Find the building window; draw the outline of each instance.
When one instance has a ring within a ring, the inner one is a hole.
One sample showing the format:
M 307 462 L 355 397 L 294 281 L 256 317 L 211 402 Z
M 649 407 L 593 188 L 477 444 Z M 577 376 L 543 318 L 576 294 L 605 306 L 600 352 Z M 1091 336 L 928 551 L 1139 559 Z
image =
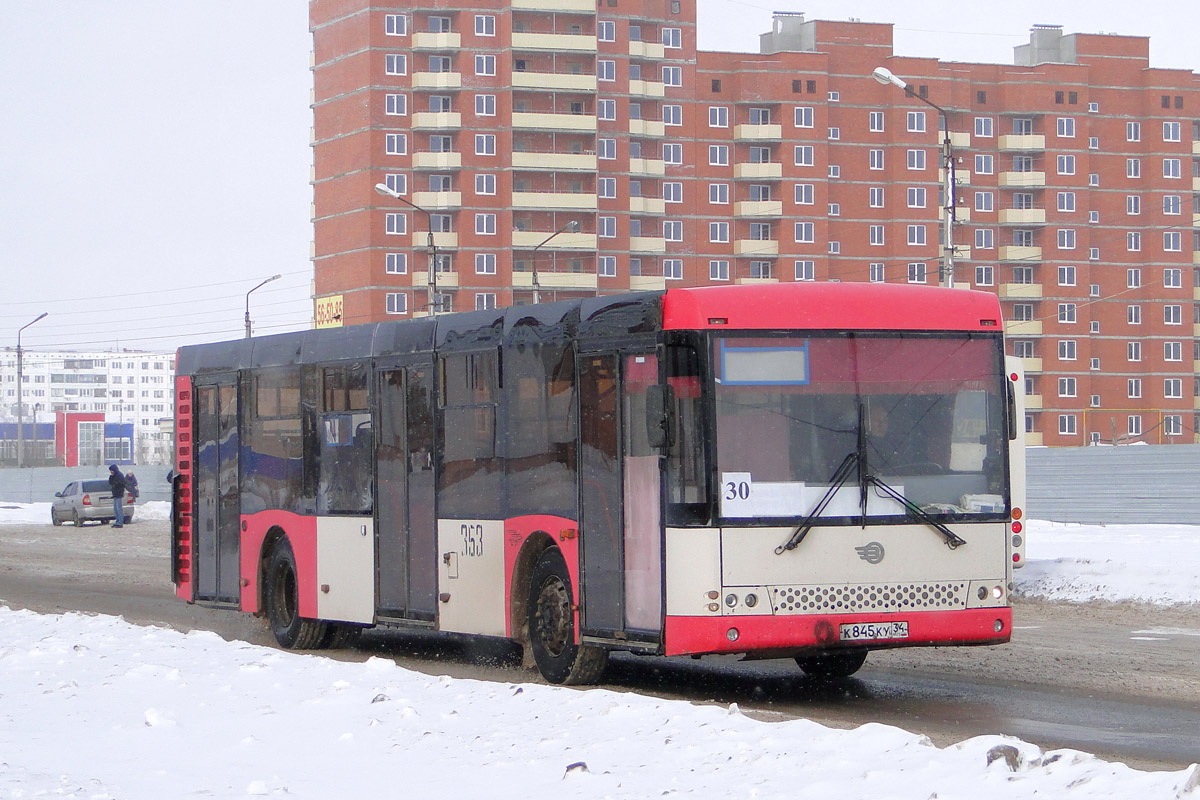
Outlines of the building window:
M 917 171 L 926 169 L 926 151 L 922 149 L 909 149 L 907 152 L 907 169 Z
M 492 156 L 496 155 L 496 135 L 492 134 L 475 134 L 475 155 L 483 155 Z
M 1163 198 L 1163 213 L 1166 215 L 1180 215 L 1182 212 L 1182 198 L 1178 195 L 1165 195 Z
M 1059 415 L 1059 435 L 1077 435 L 1077 416 L 1072 414 Z
M 725 166 L 729 165 L 729 149 L 728 145 L 710 145 L 709 148 L 708 162 L 710 165 Z
M 1059 138 L 1075 138 L 1075 120 L 1072 118 L 1063 118 L 1059 117 L 1057 121 L 1057 134 Z
M 1163 177 L 1170 179 L 1180 179 L 1182 174 L 1181 165 L 1181 159 L 1177 158 L 1163 158 Z
M 1057 205 L 1060 212 L 1068 213 L 1076 211 L 1075 202 L 1075 192 L 1057 192 Z
M 1126 234 L 1128 252 L 1137 252 L 1141 250 L 1141 232 L 1135 231 L 1131 231 Z
M 1183 397 L 1182 388 L 1182 379 L 1178 378 L 1168 378 L 1164 380 L 1164 399 L 1180 399 Z
M 1127 341 L 1127 360 L 1131 362 L 1140 362 L 1142 359 L 1142 343 L 1139 341 Z
M 975 284 L 978 286 L 990 286 L 994 285 L 994 267 L 989 265 L 978 265 L 975 269 Z
M 682 182 L 676 182 L 672 181 L 663 183 L 662 188 L 663 200 L 667 203 L 683 203 L 683 186 Z
M 1182 324 L 1182 306 L 1178 305 L 1166 305 L 1163 307 L 1164 313 L 1164 324 L 1171 325 L 1178 325 Z
M 729 222 L 709 222 L 709 242 L 718 243 L 724 243 L 729 242 Z
M 1164 361 L 1173 362 L 1182 362 L 1182 342 L 1178 341 L 1166 341 L 1164 344 Z
M 883 208 L 885 205 L 885 191 L 884 187 L 869 187 L 869 207 L 874 208 Z
M 927 282 L 927 265 L 921 261 L 917 263 L 909 263 L 907 266 L 909 283 L 923 284 Z
M 616 64 L 615 60 L 601 59 L 597 61 L 597 79 L 600 81 L 616 81 Z
M 484 55 L 480 54 L 475 56 L 475 74 L 478 76 L 494 76 L 496 73 L 496 55 Z
M 407 74 L 407 56 L 404 54 L 386 54 L 385 59 L 385 74 L 397 76 Z
M 1057 158 L 1057 171 L 1059 175 L 1075 175 L 1075 155 L 1059 155 Z
M 385 97 L 385 111 L 386 115 L 403 116 L 408 114 L 407 105 L 408 96 L 403 94 L 387 94 Z
M 994 156 L 990 154 L 977 154 L 975 157 L 975 173 L 980 174 L 993 174 L 994 170 Z
M 1013 305 L 1012 319 L 1015 321 L 1033 321 L 1033 305 L 1025 303 L 1018 303 Z
M 492 275 L 496 274 L 497 255 L 493 253 L 477 253 L 474 258 L 475 266 L 475 273 L 483 275 Z
M 886 282 L 886 264 L 879 262 L 874 262 L 869 264 L 869 280 L 872 282 Z
M 794 263 L 794 275 L 796 281 L 815 281 L 815 261 L 809 260 L 796 260 Z
M 984 228 L 975 229 L 975 249 L 994 249 L 994 229 Z
M 403 174 L 397 174 L 393 173 L 385 175 L 384 183 L 389 189 L 397 194 L 403 195 L 407 194 L 407 176 Z
M 712 204 L 729 204 L 729 184 L 721 183 L 709 184 L 709 202 Z
M 1182 415 L 1169 415 L 1163 416 L 1163 424 L 1164 434 L 1169 435 L 1182 435 Z
M 992 138 L 994 135 L 994 118 L 990 117 L 976 117 L 974 121 L 975 127 L 975 136 L 982 138 Z
M 749 265 L 750 269 L 750 278 L 755 279 L 769 279 L 773 278 L 773 270 L 771 261 L 759 260 L 752 260 Z
M 598 236 L 602 238 L 616 238 L 616 216 L 600 216 L 598 219 Z
M 873 224 L 869 226 L 869 244 L 875 246 L 881 246 L 885 244 L 885 225 Z
M 926 131 L 926 125 L 925 121 L 926 115 L 924 111 L 909 111 L 907 114 L 907 131 L 912 132 L 921 133 Z
M 1167 252 L 1180 252 L 1182 249 L 1182 233 L 1179 231 L 1164 231 L 1163 236 L 1163 249 Z
M 811 243 L 815 242 L 815 224 L 811 222 L 796 222 L 794 225 L 794 238 L 797 243 Z
M 495 25 L 496 19 L 494 15 L 475 15 L 474 21 L 475 23 L 475 33 L 479 36 L 495 36 Z
M 1127 178 L 1134 179 L 1140 178 L 1141 174 L 1141 158 L 1127 158 L 1126 163 L 1126 174 Z
M 794 184 L 794 203 L 804 205 L 810 205 L 814 204 L 815 188 L 813 184 Z
M 408 20 L 407 16 L 398 14 L 389 14 L 385 16 L 385 34 L 391 36 L 404 36 L 408 34 Z
M 794 149 L 794 158 L 796 166 L 813 166 L 815 162 L 814 159 L 814 146 L 810 145 L 797 145 Z
M 814 128 L 814 109 L 811 107 L 796 107 L 794 110 L 794 125 L 798 128 Z
M 911 246 L 922 246 L 926 244 L 926 225 L 907 225 L 907 243 Z
M 385 254 L 385 273 L 390 274 L 407 274 L 408 269 L 407 260 L 407 253 L 392 252 Z
M 1076 315 L 1077 307 L 1075 303 L 1060 303 L 1058 306 L 1058 321 L 1065 324 L 1074 323 L 1077 321 Z
M 982 212 L 990 212 L 994 211 L 994 194 L 988 191 L 975 192 L 975 211 Z
M 709 109 L 709 127 L 718 127 L 723 128 L 728 127 L 728 107 L 718 106 L 711 106 Z
M 1077 342 L 1074 340 L 1060 340 L 1058 343 L 1058 350 L 1059 360 L 1064 361 L 1075 361 L 1077 352 Z
M 719 281 L 729 281 L 729 261 L 725 260 L 709 260 L 710 280 Z
M 662 222 L 662 231 L 664 240 L 675 242 L 683 242 L 683 225 L 682 221 L 674 220 L 667 220 Z
M 387 235 L 407 235 L 407 215 L 399 212 L 388 212 L 385 217 L 385 230 Z
M 1015 357 L 1027 359 L 1035 357 L 1035 343 L 1031 340 L 1014 340 L 1013 345 L 1013 351 Z
M 869 170 L 881 170 L 885 169 L 885 151 L 882 149 L 869 149 L 868 154 Z
M 601 277 L 616 277 L 616 260 L 615 256 L 600 256 L 598 259 L 598 275 Z M 615 218 L 608 218 L 613 220 L 615 225 Z
M 661 31 L 661 41 L 664 47 L 668 49 L 679 49 L 682 47 L 681 40 L 681 28 L 673 27 L 664 27 Z
M 1164 288 L 1182 288 L 1182 270 L 1177 268 L 1165 268 L 1163 272 L 1163 282 Z
M 671 104 L 662 106 L 662 118 L 665 126 L 682 126 L 682 105 Z
M 1058 380 L 1058 396 L 1065 398 L 1072 398 L 1077 396 L 1077 379 L 1073 377 L 1060 377 Z
M 1181 123 L 1177 121 L 1165 121 L 1163 124 L 1163 142 L 1182 142 Z
M 612 160 L 616 158 L 616 140 L 611 138 L 599 138 L 597 141 L 597 155 L 600 160 Z
M 387 155 L 407 155 L 407 135 L 399 133 L 391 133 L 385 135 L 385 151 Z
M 683 146 L 679 143 L 664 143 L 662 148 L 663 160 L 666 164 L 679 165 L 683 165 Z M 726 164 L 728 157 L 728 146 L 718 146 L 726 149 Z M 712 148 L 710 146 L 710 160 L 713 155 Z
M 406 314 L 408 311 L 408 297 L 406 293 L 398 292 L 390 292 L 385 294 L 386 314 Z
M 475 174 L 475 193 L 478 195 L 496 195 L 496 175 L 487 173 Z
M 683 263 L 682 259 L 663 259 L 662 263 L 663 273 L 663 277 L 669 280 L 682 280 L 683 276 Z
M 1140 399 L 1142 396 L 1142 380 L 1138 378 L 1134 378 L 1130 379 L 1127 379 L 1127 395 L 1129 399 Z
M 662 82 L 665 86 L 676 87 L 680 87 L 683 85 L 682 80 L 682 68 L 678 66 L 663 66 L 661 70 Z
M 1137 304 L 1132 304 L 1127 306 L 1127 323 L 1131 325 L 1140 325 L 1142 321 L 1141 306 Z
M 1076 231 L 1073 229 L 1059 229 L 1057 232 L 1058 250 L 1073 250 L 1076 246 Z
M 602 99 L 597 100 L 597 119 L 607 121 L 616 119 L 616 100 L 612 99 Z
M 496 308 L 497 296 L 495 292 L 480 292 L 475 294 L 475 310 L 487 310 Z
M 1058 266 L 1058 286 L 1076 286 L 1076 268 L 1073 266 Z
M 495 235 L 497 215 L 494 213 L 475 213 L 475 233 L 483 235 Z
M 830 241 L 828 244 L 827 250 L 829 254 L 840 254 L 840 241 Z
M 869 114 L 869 132 L 883 132 L 885 129 L 885 116 L 883 111 L 871 111 Z

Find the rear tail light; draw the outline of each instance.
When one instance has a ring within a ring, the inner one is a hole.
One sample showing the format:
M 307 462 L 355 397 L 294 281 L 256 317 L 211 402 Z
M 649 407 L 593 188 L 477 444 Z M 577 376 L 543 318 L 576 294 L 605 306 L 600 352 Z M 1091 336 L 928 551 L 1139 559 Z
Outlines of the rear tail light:
M 84 494 L 82 499 L 82 503 L 84 506 L 88 506 L 92 505 L 90 495 Z
M 126 503 L 129 504 L 133 504 L 134 502 L 134 497 L 131 495 L 127 495 L 126 499 Z

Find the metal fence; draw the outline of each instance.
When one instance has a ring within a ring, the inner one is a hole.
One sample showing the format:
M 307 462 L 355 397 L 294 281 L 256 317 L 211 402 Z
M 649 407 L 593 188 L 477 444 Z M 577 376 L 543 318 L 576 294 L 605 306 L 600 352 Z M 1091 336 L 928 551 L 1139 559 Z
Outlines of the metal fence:
M 1200 524 L 1200 445 L 1132 445 L 1119 447 L 1031 448 L 1027 450 L 1028 489 L 1027 509 L 1029 517 L 1063 522 Z M 69 482 L 84 479 L 106 478 L 108 471 L 104 467 L 0 469 L 0 502 L 46 502 Z M 165 466 L 132 467 L 137 476 L 142 500 L 168 500 Z

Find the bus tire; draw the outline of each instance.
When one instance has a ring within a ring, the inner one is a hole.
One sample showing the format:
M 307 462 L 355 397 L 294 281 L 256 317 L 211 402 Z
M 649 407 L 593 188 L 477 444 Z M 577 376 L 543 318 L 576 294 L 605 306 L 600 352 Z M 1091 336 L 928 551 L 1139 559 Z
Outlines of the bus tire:
M 327 627 L 327 631 L 319 647 L 323 649 L 332 649 L 336 650 L 353 648 L 356 644 L 362 631 L 361 626 L 329 623 Z
M 607 651 L 598 647 L 576 643 L 574 594 L 566 564 L 560 551 L 554 546 L 543 551 L 533 571 L 530 583 L 527 609 L 529 642 L 535 664 L 544 678 L 551 683 L 577 685 L 593 684 L 599 681 L 607 662 Z
M 278 541 L 272 549 L 265 578 L 266 597 L 265 602 L 269 626 L 278 643 L 285 649 L 314 649 L 321 645 L 326 635 L 328 625 L 318 620 L 300 618 L 298 610 L 298 582 L 294 551 L 288 540 L 284 538 Z
M 799 667 L 810 677 L 821 679 L 845 678 L 854 674 L 862 667 L 866 659 L 868 650 L 864 649 L 847 650 L 826 652 L 813 656 L 798 656 L 795 660 Z

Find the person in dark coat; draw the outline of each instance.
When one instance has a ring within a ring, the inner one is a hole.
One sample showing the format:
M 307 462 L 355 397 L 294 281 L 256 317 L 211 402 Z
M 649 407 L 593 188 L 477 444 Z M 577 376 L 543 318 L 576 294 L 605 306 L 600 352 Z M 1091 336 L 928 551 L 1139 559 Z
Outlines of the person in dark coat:
M 135 503 L 139 496 L 138 481 L 132 470 L 124 475 L 127 493 L 132 497 Z
M 108 479 L 114 506 L 114 521 L 111 527 L 120 528 L 124 526 L 124 498 L 126 487 L 125 479 L 116 464 L 111 464 L 109 468 L 110 474 Z

